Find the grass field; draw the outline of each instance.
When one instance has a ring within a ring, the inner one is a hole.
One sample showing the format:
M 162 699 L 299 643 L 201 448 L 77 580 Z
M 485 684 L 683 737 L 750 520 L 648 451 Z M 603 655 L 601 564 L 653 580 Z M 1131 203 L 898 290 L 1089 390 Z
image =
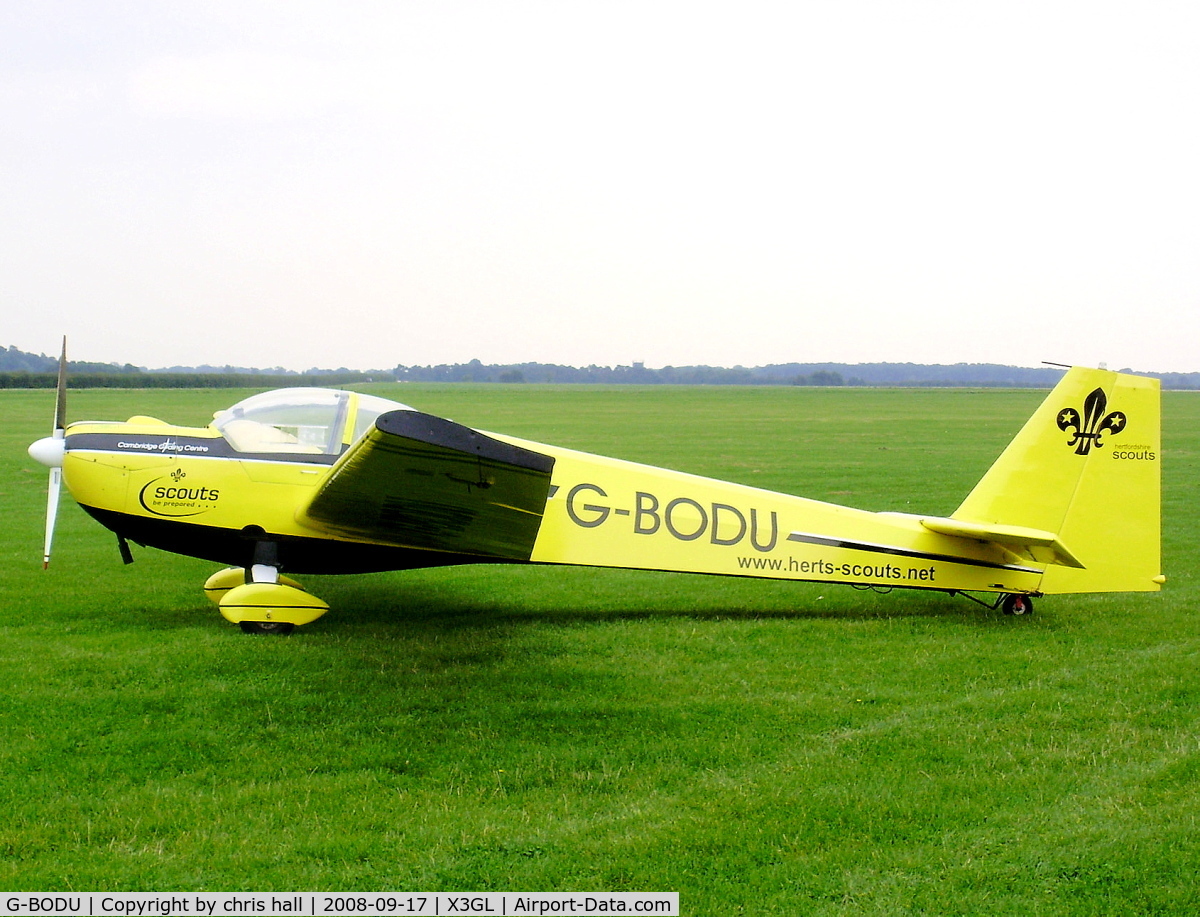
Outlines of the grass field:
M 1200 393 L 1164 394 L 1164 592 L 1157 594 L 1045 597 L 1032 618 L 1011 618 L 944 595 L 617 571 L 491 566 L 309 580 L 334 611 L 290 638 L 249 638 L 220 618 L 198 588 L 214 565 L 136 548 L 137 563 L 122 567 L 113 538 L 64 499 L 52 570 L 39 569 L 46 473 L 23 450 L 50 427 L 53 392 L 2 392 L 0 596 L 0 887 L 6 890 L 679 891 L 684 914 L 884 914 L 1095 915 L 1193 913 L 1200 907 L 1200 640 L 1194 560 L 1200 533 Z M 1031 391 L 444 386 L 364 387 L 477 427 L 872 509 L 950 513 L 1045 394 Z M 137 412 L 200 424 L 237 392 L 73 391 L 68 415 L 118 420 Z

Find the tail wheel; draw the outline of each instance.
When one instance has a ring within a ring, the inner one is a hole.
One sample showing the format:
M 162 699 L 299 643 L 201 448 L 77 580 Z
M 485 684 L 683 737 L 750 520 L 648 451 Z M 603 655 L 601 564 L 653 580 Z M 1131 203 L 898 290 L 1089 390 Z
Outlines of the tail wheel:
M 1032 598 L 1024 594 L 1008 594 L 1004 599 L 1002 604 L 1003 612 L 1009 615 L 1029 615 L 1033 613 L 1034 608 Z

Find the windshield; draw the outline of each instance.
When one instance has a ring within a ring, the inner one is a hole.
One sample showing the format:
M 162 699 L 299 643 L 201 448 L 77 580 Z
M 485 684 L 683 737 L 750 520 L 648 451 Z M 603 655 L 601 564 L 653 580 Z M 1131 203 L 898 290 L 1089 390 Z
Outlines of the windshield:
M 386 411 L 408 409 L 404 405 L 381 398 L 344 391 L 313 388 L 291 388 L 255 395 L 216 415 L 213 425 L 237 451 L 251 453 L 338 454 L 341 450 L 351 411 L 355 411 L 351 441 L 358 438 L 380 414 Z

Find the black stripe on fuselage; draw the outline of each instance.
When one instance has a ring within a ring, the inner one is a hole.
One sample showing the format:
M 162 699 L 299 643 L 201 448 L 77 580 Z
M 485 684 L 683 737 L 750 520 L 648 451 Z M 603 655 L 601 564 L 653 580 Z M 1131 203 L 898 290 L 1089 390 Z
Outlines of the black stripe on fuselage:
M 333 465 L 340 455 L 297 452 L 238 452 L 223 438 L 175 436 L 165 434 L 79 433 L 66 435 L 65 442 L 66 451 L 88 451 L 122 455 L 143 455 L 250 460 L 306 464 Z
M 907 557 L 927 560 L 949 562 L 969 566 L 1037 574 L 1044 573 L 1040 569 L 1011 564 L 966 558 L 962 556 L 939 554 L 865 542 L 858 542 L 801 532 L 794 532 L 787 536 L 788 541 L 881 554 Z
M 137 544 L 232 566 L 249 566 L 252 562 L 256 543 L 267 541 L 277 544 L 280 565 L 286 572 L 318 574 L 351 574 L 457 565 L 476 562 L 501 563 L 501 558 L 481 558 L 468 555 L 301 536 L 281 535 L 255 530 L 238 530 L 164 519 L 154 519 L 83 505 L 83 509 L 108 529 Z

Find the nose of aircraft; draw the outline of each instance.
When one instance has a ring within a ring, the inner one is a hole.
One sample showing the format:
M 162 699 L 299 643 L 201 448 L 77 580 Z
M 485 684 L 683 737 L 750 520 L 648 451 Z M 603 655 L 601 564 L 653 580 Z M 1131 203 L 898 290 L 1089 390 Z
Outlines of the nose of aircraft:
M 62 468 L 65 451 L 65 441 L 60 431 L 57 435 L 40 439 L 29 446 L 28 451 L 29 455 L 40 463 L 50 468 Z

